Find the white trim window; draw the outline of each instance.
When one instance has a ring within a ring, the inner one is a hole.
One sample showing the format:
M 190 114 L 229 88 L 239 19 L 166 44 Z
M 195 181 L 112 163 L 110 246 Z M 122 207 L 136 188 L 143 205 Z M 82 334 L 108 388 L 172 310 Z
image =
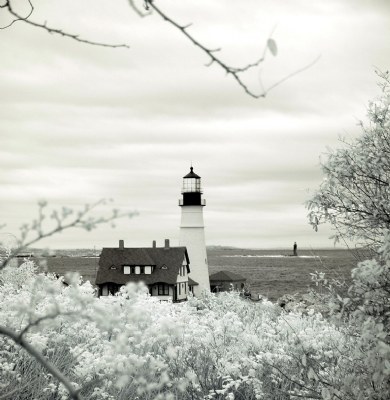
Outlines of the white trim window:
M 127 275 L 130 274 L 131 274 L 131 267 L 129 266 L 124 266 L 123 269 L 123 273 Z
M 158 295 L 169 295 L 169 285 L 165 284 L 158 284 Z

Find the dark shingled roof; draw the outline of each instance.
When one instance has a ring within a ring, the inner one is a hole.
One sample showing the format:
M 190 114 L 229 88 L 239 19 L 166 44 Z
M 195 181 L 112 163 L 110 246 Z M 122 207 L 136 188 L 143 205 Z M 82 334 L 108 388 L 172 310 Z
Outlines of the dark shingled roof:
M 199 285 L 200 284 L 189 277 L 188 280 L 188 285 L 191 286 Z
M 218 272 L 209 276 L 210 282 L 223 282 L 242 281 L 246 281 L 246 278 L 238 274 L 233 273 L 228 271 L 220 271 Z
M 168 248 L 126 248 L 122 249 L 116 248 L 103 248 L 99 262 L 99 267 L 96 278 L 96 284 L 110 283 L 125 284 L 129 282 L 144 282 L 145 284 L 164 283 L 172 284 L 176 283 L 184 258 L 186 258 L 187 265 L 189 265 L 189 260 L 186 247 L 170 247 Z M 135 274 L 125 275 L 122 268 L 124 265 L 155 266 L 154 271 L 150 274 Z M 186 271 L 190 273 L 189 266 Z

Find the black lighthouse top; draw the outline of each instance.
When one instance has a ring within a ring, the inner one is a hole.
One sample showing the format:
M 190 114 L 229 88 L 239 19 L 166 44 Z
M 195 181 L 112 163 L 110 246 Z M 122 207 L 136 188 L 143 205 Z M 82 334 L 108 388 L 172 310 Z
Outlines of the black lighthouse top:
M 202 193 L 201 182 L 201 177 L 194 172 L 192 165 L 189 173 L 183 177 L 183 183 L 182 190 L 183 200 L 179 202 L 179 206 L 192 206 L 197 205 L 204 206 L 205 202 L 201 198 Z

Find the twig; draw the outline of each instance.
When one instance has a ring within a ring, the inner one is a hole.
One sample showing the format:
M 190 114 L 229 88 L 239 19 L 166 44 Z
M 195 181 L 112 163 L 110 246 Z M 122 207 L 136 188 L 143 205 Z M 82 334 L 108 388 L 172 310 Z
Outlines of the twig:
M 110 222 L 118 218 L 125 216 L 131 217 L 137 215 L 137 212 L 126 213 L 120 215 L 116 209 L 111 217 L 95 219 L 84 219 L 85 216 L 92 210 L 106 201 L 104 200 L 99 200 L 99 201 L 90 206 L 91 205 L 86 205 L 83 211 L 79 211 L 77 218 L 67 224 L 63 224 L 64 220 L 66 219 L 67 215 L 61 219 L 56 212 L 51 216 L 57 221 L 57 226 L 45 233 L 43 232 L 41 224 L 44 218 L 42 214 L 42 209 L 44 206 L 40 205 L 39 216 L 38 220 L 34 221 L 31 227 L 27 225 L 22 226 L 22 237 L 19 242 L 19 246 L 10 252 L 9 256 L 0 264 L 0 270 L 6 267 L 9 263 L 18 253 L 39 241 L 67 229 L 74 227 L 81 227 L 90 230 L 98 224 Z M 37 236 L 26 242 L 24 242 L 30 229 L 37 231 Z
M 259 65 L 259 64 L 265 60 L 262 58 L 253 63 L 241 68 L 237 68 L 231 67 L 226 64 L 219 58 L 215 56 L 216 50 L 207 48 L 197 40 L 193 36 L 187 32 L 188 25 L 183 26 L 179 24 L 169 17 L 154 4 L 153 0 L 146 0 L 147 5 L 154 10 L 166 21 L 182 32 L 194 45 L 198 47 L 209 56 L 211 60 L 207 65 L 208 67 L 214 63 L 218 64 L 226 73 L 231 75 L 236 81 L 244 90 L 248 95 L 254 98 L 258 98 L 265 97 L 266 93 L 257 94 L 251 91 L 247 86 L 242 80 L 239 74 Z
M 31 8 L 29 14 L 25 17 L 18 17 L 12 21 L 12 22 L 7 25 L 3 27 L 0 27 L 0 29 L 5 29 L 11 26 L 16 22 L 21 20 L 26 21 L 32 14 L 34 10 L 34 8 L 31 2 L 31 0 L 28 0 L 30 7 Z M 8 9 L 14 16 L 16 15 L 12 13 L 10 7 L 10 0 L 6 0 L 6 2 L 5 4 L 0 6 L 0 8 L 8 8 Z
M 318 62 L 321 57 L 321 55 L 320 55 L 315 58 L 315 59 L 305 66 L 301 68 L 296 70 L 273 84 L 270 86 L 265 90 L 265 94 L 266 94 L 271 90 L 278 86 L 287 80 L 300 73 L 310 68 Z
M 250 63 L 243 67 L 233 67 L 228 65 L 214 54 L 222 49 L 209 49 L 202 44 L 192 35 L 188 33 L 187 28 L 192 24 L 185 25 L 181 25 L 172 19 L 159 8 L 155 4 L 154 0 L 144 0 L 148 10 L 150 7 L 166 21 L 182 32 L 194 45 L 198 47 L 210 57 L 210 61 L 205 65 L 208 67 L 215 63 L 219 65 L 227 74 L 232 76 L 236 81 L 248 95 L 256 99 L 261 98 L 265 98 L 269 91 L 278 86 L 282 83 L 294 76 L 306 70 L 314 65 L 318 61 L 320 57 L 317 57 L 316 59 L 305 66 L 291 73 L 265 89 L 260 81 L 261 92 L 257 93 L 251 90 L 242 80 L 240 74 L 260 65 L 260 64 L 264 62 L 268 46 L 265 47 L 262 57 L 252 63 Z M 268 40 L 272 38 L 269 36 Z
M 51 34 L 57 34 L 61 36 L 70 38 L 79 42 L 91 45 L 103 47 L 116 48 L 130 48 L 130 46 L 126 44 L 109 44 L 98 42 L 88 40 L 80 38 L 79 35 L 67 33 L 59 29 L 52 28 L 46 25 L 46 22 L 42 24 L 29 20 L 29 18 L 33 12 L 34 8 L 30 0 L 28 0 L 29 4 L 31 8 L 30 13 L 25 17 L 20 16 L 19 14 L 14 11 L 11 5 L 11 0 L 6 0 L 5 4 L 2 5 L 1 8 L 6 8 L 12 16 L 16 17 L 11 23 L 6 26 L 0 27 L 0 29 L 5 29 L 9 27 L 15 23 L 15 22 L 22 21 L 26 23 L 35 27 L 40 28 L 45 30 Z
M 49 314 L 43 316 L 37 319 L 33 322 L 30 322 L 19 334 L 19 338 L 22 339 L 23 335 L 25 335 L 28 331 L 30 329 L 35 326 L 37 326 L 42 322 L 46 320 L 52 319 L 56 319 L 59 316 L 68 316 L 78 314 L 80 313 L 80 311 L 74 312 L 76 311 L 62 312 L 58 311 L 57 313 Z

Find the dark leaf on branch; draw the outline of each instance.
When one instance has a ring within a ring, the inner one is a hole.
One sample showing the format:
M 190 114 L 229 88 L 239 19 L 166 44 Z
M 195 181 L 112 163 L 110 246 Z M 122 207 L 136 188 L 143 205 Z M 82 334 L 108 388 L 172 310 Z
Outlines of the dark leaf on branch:
M 275 39 L 269 38 L 267 42 L 267 46 L 270 51 L 274 57 L 275 56 L 276 56 L 278 51 L 276 41 L 274 40 Z

